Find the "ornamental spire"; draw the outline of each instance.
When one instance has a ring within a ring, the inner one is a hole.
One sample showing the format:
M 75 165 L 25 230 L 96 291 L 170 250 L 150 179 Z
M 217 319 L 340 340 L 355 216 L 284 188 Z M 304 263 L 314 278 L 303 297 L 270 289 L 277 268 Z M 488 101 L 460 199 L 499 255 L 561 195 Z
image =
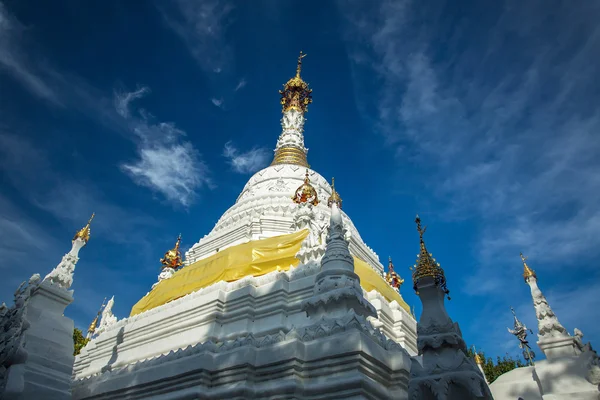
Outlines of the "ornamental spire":
M 559 321 L 542 292 L 537 285 L 537 277 L 534 271 L 525 262 L 526 258 L 521 253 L 521 258 L 524 264 L 524 272 L 525 282 L 529 285 L 538 323 L 538 345 L 545 355 L 549 359 L 566 355 L 573 355 L 573 342 L 572 338 L 564 327 Z
M 95 215 L 93 212 L 88 222 L 82 229 L 77 232 L 73 238 L 73 242 L 74 241 L 79 238 L 80 239 L 81 239 L 86 245 L 89 240 L 90 236 L 90 225 Z
M 418 293 L 419 282 L 426 277 L 430 277 L 434 279 L 435 284 L 443 290 L 446 295 L 450 294 L 446 284 L 446 280 L 444 272 L 440 265 L 427 250 L 423 237 L 427 227 L 423 228 L 421 226 L 421 221 L 419 216 L 417 214 L 415 221 L 420 238 L 420 252 L 417 258 L 416 264 L 413 267 L 413 288 Z
M 163 269 L 166 268 L 176 269 L 183 265 L 182 257 L 180 250 L 181 234 L 179 234 L 174 248 L 169 250 L 165 253 L 164 257 L 160 259 L 161 264 Z
M 87 331 L 87 334 L 86 339 L 91 339 L 95 332 L 98 325 L 98 322 L 101 314 L 105 306 L 106 299 L 105 297 L 100 308 L 96 316 L 91 323 Z
M 338 208 L 342 210 L 342 200 L 335 188 L 334 183 L 334 178 L 332 178 L 331 188 L 332 190 L 331 196 L 328 199 L 327 203 L 328 207 L 331 207 L 333 203 L 337 204 Z
M 274 159 L 271 165 L 286 164 L 299 165 L 305 167 L 309 167 L 306 156 L 308 150 L 304 146 L 303 128 L 305 121 L 304 115 L 307 111 L 308 104 L 312 103 L 312 91 L 306 82 L 301 79 L 302 58 L 307 55 L 301 52 L 300 53 L 297 64 L 296 75 L 285 83 L 283 90 L 280 90 L 282 110 L 283 116 L 281 120 L 281 124 L 283 129 L 277 142 Z
M 400 290 L 401 285 L 404 283 L 404 279 L 400 278 L 396 272 L 395 273 L 394 268 L 391 256 L 389 258 L 388 268 L 388 272 L 386 274 L 386 280 L 390 286 L 391 286 L 399 292 Z
M 309 177 L 309 171 L 307 168 L 303 184 L 299 187 L 297 189 L 292 199 L 296 204 L 308 203 L 314 206 L 318 205 L 319 201 L 315 188 L 311 185 Z
M 312 101 L 312 89 L 309 88 L 307 83 L 303 81 L 300 75 L 302 64 L 302 60 L 306 55 L 301 50 L 297 64 L 296 75 L 292 78 L 284 85 L 284 89 L 280 92 L 281 96 L 282 112 L 285 112 L 290 109 L 295 109 L 303 113 L 307 112 L 307 107 Z
M 520 256 L 522 260 L 524 267 L 524 273 L 523 275 L 526 282 L 527 282 L 528 278 L 532 277 L 537 278 L 537 277 L 534 270 L 533 270 L 526 264 L 527 257 L 524 256 L 523 253 L 520 253 Z

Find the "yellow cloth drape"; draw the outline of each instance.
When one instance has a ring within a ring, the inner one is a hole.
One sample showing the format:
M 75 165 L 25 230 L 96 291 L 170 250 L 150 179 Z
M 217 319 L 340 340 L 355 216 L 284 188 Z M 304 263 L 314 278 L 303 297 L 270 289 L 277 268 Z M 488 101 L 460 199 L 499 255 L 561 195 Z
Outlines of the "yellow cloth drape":
M 200 260 L 178 271 L 169 279 L 159 282 L 154 289 L 134 305 L 129 316 L 141 313 L 220 281 L 231 282 L 249 275 L 254 276 L 260 276 L 276 270 L 286 271 L 292 266 L 298 266 L 299 260 L 294 256 L 300 249 L 301 244 L 308 234 L 308 230 L 302 230 L 297 232 L 249 242 L 227 248 L 205 259 Z
M 176 272 L 170 279 L 164 280 L 157 284 L 154 289 L 134 305 L 129 316 L 138 314 L 159 306 L 220 281 L 235 281 L 246 276 L 260 276 L 277 270 L 286 271 L 292 266 L 297 266 L 300 262 L 294 255 L 300 250 L 301 244 L 308 234 L 308 230 L 303 230 L 293 233 L 249 242 L 227 248 L 207 258 L 190 265 Z M 355 271 L 361 280 L 361 285 L 366 291 L 376 290 L 389 301 L 395 300 L 406 310 L 410 312 L 409 308 L 398 292 L 391 288 L 379 274 L 363 260 L 354 257 L 355 265 Z
M 367 291 L 376 290 L 390 302 L 396 300 L 400 306 L 410 313 L 410 309 L 407 303 L 403 299 L 401 295 L 393 288 L 368 264 L 364 261 L 354 256 L 355 268 L 355 272 L 360 278 L 360 282 L 363 289 Z

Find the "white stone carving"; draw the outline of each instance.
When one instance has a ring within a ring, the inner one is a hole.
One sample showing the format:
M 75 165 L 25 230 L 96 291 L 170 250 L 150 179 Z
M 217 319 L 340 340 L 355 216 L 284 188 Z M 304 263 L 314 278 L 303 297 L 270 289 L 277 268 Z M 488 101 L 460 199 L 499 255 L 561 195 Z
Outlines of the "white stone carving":
M 29 280 L 27 284 L 24 282 L 20 285 L 14 295 L 14 304 L 9 309 L 3 302 L 0 308 L 0 399 L 9 394 L 16 395 L 20 393 L 24 384 L 24 370 L 23 365 L 27 361 L 28 353 L 25 347 L 25 338 L 24 333 L 31 326 L 27 318 L 27 306 L 32 293 L 38 287 L 40 280 L 40 274 L 34 274 Z
M 72 285 L 75 266 L 79 260 L 78 255 L 80 249 L 87 243 L 79 237 L 72 241 L 72 248 L 69 253 L 65 254 L 60 262 L 44 279 L 44 280 L 68 290 Z
M 164 267 L 166 268 L 163 268 L 158 276 L 158 281 L 152 285 L 152 289 L 162 281 L 171 278 L 175 272 L 175 269 L 168 267 Z
M 317 320 L 324 318 L 343 318 L 349 313 L 356 314 L 364 318 L 377 316 L 377 312 L 371 303 L 364 298 L 360 283 L 360 278 L 354 273 L 354 260 L 348 249 L 348 244 L 343 238 L 344 229 L 341 214 L 337 204 L 333 203 L 331 209 L 330 224 L 325 253 L 321 260 L 321 270 L 316 278 L 313 296 L 302 303 L 302 308 L 312 320 Z
M 313 205 L 309 203 L 302 203 L 295 206 L 293 213 L 294 218 L 293 229 L 298 230 L 307 229 L 309 232 L 306 238 L 302 243 L 299 251 L 296 256 L 303 265 L 312 260 L 316 260 L 323 256 L 325 249 L 325 244 L 321 242 L 321 226 L 317 223 Z
M 97 336 L 98 335 L 105 331 L 117 322 L 117 317 L 112 313 L 112 308 L 114 304 L 114 295 L 108 302 L 104 308 L 102 312 L 101 319 L 99 326 L 96 331 Z

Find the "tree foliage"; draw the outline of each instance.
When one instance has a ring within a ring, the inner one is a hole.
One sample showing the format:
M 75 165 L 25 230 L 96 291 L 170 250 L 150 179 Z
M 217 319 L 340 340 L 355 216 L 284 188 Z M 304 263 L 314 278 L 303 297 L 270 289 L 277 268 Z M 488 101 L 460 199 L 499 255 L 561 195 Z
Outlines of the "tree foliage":
M 78 355 L 83 347 L 88 343 L 89 339 L 87 339 L 83 336 L 82 331 L 76 328 L 75 328 L 73 333 L 74 349 L 74 355 Z
M 507 354 L 503 357 L 498 356 L 495 362 L 491 357 L 485 357 L 484 352 L 479 352 L 480 357 L 484 360 L 483 369 L 487 379 L 490 384 L 498 378 L 499 376 L 516 368 L 527 366 L 521 359 L 515 359 Z M 469 357 L 474 358 L 474 353 L 472 349 L 468 349 L 467 353 Z

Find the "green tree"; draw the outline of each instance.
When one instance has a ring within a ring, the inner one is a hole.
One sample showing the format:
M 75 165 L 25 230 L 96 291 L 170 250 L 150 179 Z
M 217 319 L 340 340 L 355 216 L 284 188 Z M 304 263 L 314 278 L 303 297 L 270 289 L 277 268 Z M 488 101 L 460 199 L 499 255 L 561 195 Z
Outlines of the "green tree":
M 83 336 L 82 331 L 76 328 L 75 328 L 73 333 L 74 349 L 74 356 L 79 354 L 81 350 L 89 341 L 89 339 L 87 339 Z
M 507 354 L 503 357 L 498 356 L 495 363 L 491 357 L 486 358 L 484 352 L 479 352 L 480 357 L 484 360 L 483 367 L 484 372 L 489 383 L 491 383 L 496 380 L 499 376 L 516 368 L 527 366 L 521 359 L 515 359 Z M 474 352 L 470 347 L 467 352 L 468 357 L 474 358 Z

